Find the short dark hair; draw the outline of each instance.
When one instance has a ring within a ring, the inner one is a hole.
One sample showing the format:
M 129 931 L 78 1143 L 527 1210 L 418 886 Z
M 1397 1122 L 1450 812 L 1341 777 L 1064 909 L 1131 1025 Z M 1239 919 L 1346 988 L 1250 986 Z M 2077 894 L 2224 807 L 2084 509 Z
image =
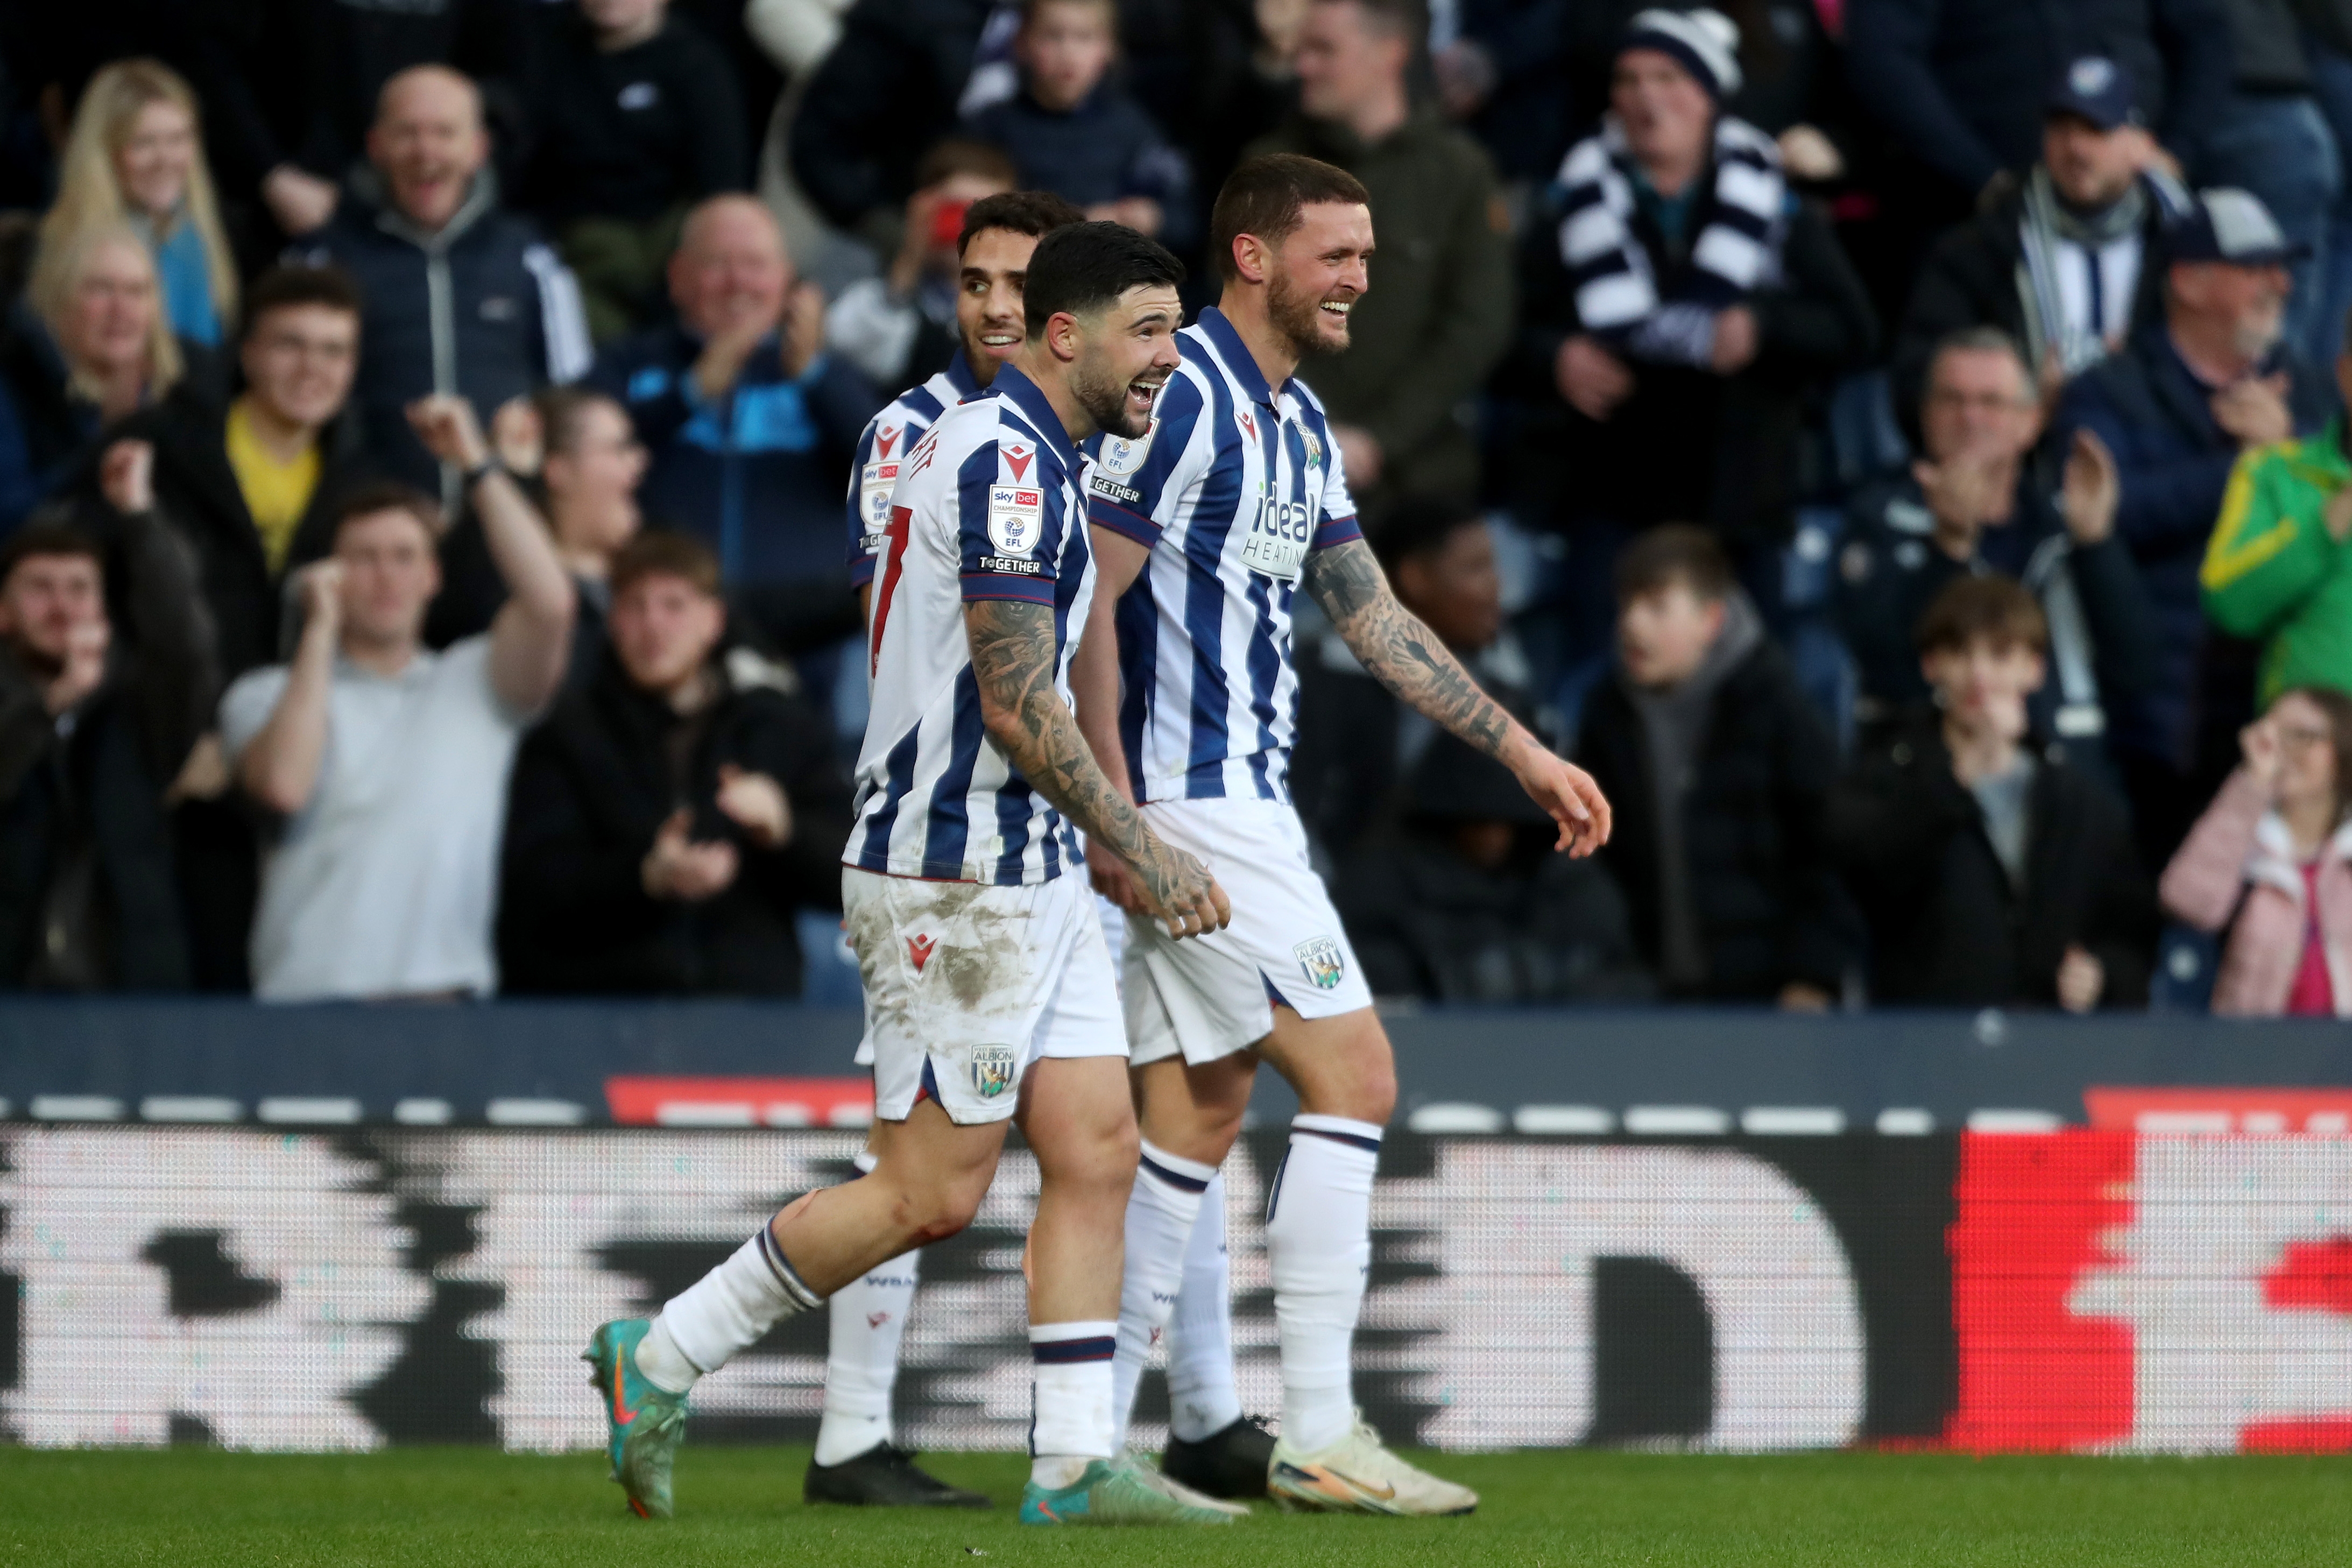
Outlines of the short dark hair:
M 103 571 L 103 552 L 94 538 L 79 528 L 58 521 L 33 521 L 20 528 L 0 545 L 0 587 L 4 587 L 19 565 L 33 558 L 75 557 L 88 559 Z
M 418 489 L 396 480 L 378 479 L 362 482 L 343 498 L 335 510 L 332 537 L 339 538 L 345 526 L 357 519 L 395 510 L 408 514 L 424 528 L 429 539 L 437 541 L 443 531 L 445 518 L 439 502 Z
M 1916 627 L 1915 643 L 1920 654 L 1960 650 L 1981 638 L 1999 647 L 2023 646 L 2041 655 L 2049 648 L 2046 616 L 2033 595 L 2014 579 L 1991 574 L 1964 575 L 1950 582 L 1931 599 Z
M 1998 326 L 1980 323 L 1958 328 L 1945 333 L 1934 343 L 1925 380 L 1931 387 L 1937 370 L 1946 356 L 1955 353 L 2002 353 L 2010 358 L 2019 369 L 2029 397 L 2035 394 L 2036 378 L 2026 353 L 2014 336 Z
M 349 273 L 338 266 L 289 265 L 272 266 L 257 279 L 245 296 L 242 337 L 249 337 L 264 316 L 274 310 L 301 306 L 321 306 L 357 317 L 362 314 L 363 302 L 358 285 Z
M 1460 531 L 1483 524 L 1484 515 L 1470 505 L 1416 497 L 1401 500 L 1391 508 L 1370 536 L 1374 552 L 1385 569 L 1392 573 L 1401 563 L 1441 551 Z
M 1066 226 L 1052 231 L 1042 239 L 1031 258 L 1024 288 L 1025 331 L 1033 340 L 1042 334 L 1048 321 L 1056 313 L 1084 314 L 1102 310 L 1131 289 L 1151 286 L 1180 287 L 1186 275 L 1185 267 L 1170 250 L 1136 230 L 1106 219 Z
M 691 536 L 668 531 L 648 530 L 635 534 L 614 553 L 609 567 L 609 590 L 617 596 L 645 578 L 659 575 L 678 577 L 704 595 L 716 597 L 720 595 L 721 568 L 716 554 L 705 544 Z
M 609 395 L 580 384 L 544 387 L 531 395 L 531 403 L 541 420 L 543 452 L 549 455 L 568 455 L 576 448 L 584 415 L 593 407 L 609 406 L 621 415 L 625 425 L 630 423 L 625 405 Z
M 1314 0 L 1320 4 L 1352 4 L 1360 9 L 1366 22 L 1377 29 L 1391 36 L 1401 35 L 1414 40 L 1425 39 L 1429 32 L 1428 8 L 1423 0 Z
M 970 205 L 956 247 L 960 258 L 975 237 L 984 230 L 998 229 L 1040 238 L 1057 228 L 1086 221 L 1083 211 L 1057 194 L 1048 191 L 1013 191 L 982 198 Z
M 1369 193 L 1357 177 L 1332 164 L 1297 153 L 1274 153 L 1250 159 L 1236 168 L 1221 187 L 1212 213 L 1209 247 L 1222 276 L 1230 280 L 1237 276 L 1233 243 L 1242 234 L 1251 234 L 1270 247 L 1277 247 L 1302 224 L 1304 207 L 1316 204 L 1370 205 Z
M 916 190 L 927 189 L 958 174 L 971 174 L 1011 186 L 1018 184 L 1017 165 L 1007 153 L 992 143 L 960 137 L 950 137 L 933 144 L 919 159 L 914 174 Z
M 1614 565 L 1615 588 L 1620 604 L 1681 584 L 1701 601 L 1718 602 L 1729 595 L 1734 577 L 1728 558 L 1713 534 L 1692 524 L 1668 523 L 1639 534 L 1621 549 Z
M 1023 25 L 1027 26 L 1034 19 L 1036 12 L 1048 4 L 1087 5 L 1103 10 L 1108 16 L 1114 37 L 1118 36 L 1119 26 L 1118 0 L 1022 0 L 1019 7 Z

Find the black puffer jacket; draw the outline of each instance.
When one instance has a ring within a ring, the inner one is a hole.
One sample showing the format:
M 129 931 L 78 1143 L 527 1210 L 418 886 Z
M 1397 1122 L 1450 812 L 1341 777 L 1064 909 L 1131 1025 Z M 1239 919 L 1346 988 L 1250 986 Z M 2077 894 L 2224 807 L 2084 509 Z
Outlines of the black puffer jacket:
M 1919 709 L 1890 744 L 1861 760 L 1831 797 L 1829 838 L 1870 921 L 1873 1000 L 1892 1004 L 1969 1006 L 2053 1006 L 2057 971 L 2069 945 L 2081 944 L 2105 968 L 2105 1007 L 2137 1007 L 2146 1003 L 2158 917 L 2150 883 L 2137 862 L 2122 804 L 2053 747 L 2042 752 L 2029 794 L 2025 886 L 2014 889 L 1988 837 L 1978 799 L 1955 778 L 1936 713 Z
M 741 652 L 723 661 L 724 695 L 696 721 L 682 720 L 665 700 L 636 689 L 609 650 L 594 680 L 562 699 L 548 721 L 523 740 L 512 778 L 499 926 L 502 988 L 509 993 L 798 994 L 803 970 L 793 916 L 798 906 L 838 908 L 841 853 L 849 827 L 849 790 L 826 723 L 800 695 L 788 672 Z M 643 889 L 640 868 L 662 822 L 682 805 L 692 811 L 695 840 L 728 839 L 738 847 L 740 869 L 731 887 L 700 904 L 651 899 Z M 714 805 L 722 763 L 773 777 L 790 800 L 794 832 L 781 850 L 756 850 Z M 673 778 L 670 753 L 681 726 L 696 723 L 682 792 Z

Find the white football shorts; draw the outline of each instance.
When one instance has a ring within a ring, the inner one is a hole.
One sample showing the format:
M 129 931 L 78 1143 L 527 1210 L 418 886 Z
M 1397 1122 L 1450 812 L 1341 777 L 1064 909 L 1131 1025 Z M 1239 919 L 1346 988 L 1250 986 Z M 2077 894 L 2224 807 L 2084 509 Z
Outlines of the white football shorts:
M 1123 956 L 1128 940 L 1128 918 L 1118 906 L 1097 894 L 1095 901 L 1097 912 L 1106 942 L 1112 973 L 1116 979 L 1122 972 Z M 854 1065 L 866 1069 L 874 1066 L 875 1055 L 870 1022 L 863 1031 L 854 1057 Z
M 1205 862 L 1232 901 L 1232 923 L 1221 932 L 1175 942 L 1156 921 L 1130 916 L 1122 990 L 1133 1064 L 1139 1065 L 1179 1055 L 1196 1066 L 1249 1047 L 1269 1035 L 1277 1002 L 1307 1019 L 1331 1016 L 1371 1006 L 1371 997 L 1336 911 L 1309 859 L 1306 834 L 1294 808 L 1282 802 L 1232 798 L 1154 802 L 1142 809 L 1153 832 Z
M 1117 980 L 1092 895 L 1084 874 L 1066 874 L 1040 884 L 1008 887 L 895 877 L 844 867 L 844 910 L 851 946 L 857 954 L 865 995 L 866 1042 L 872 1049 L 877 1121 L 904 1121 L 922 1097 L 935 1098 L 956 1123 L 972 1125 L 1004 1120 L 1013 1113 L 1024 1072 L 1038 1058 L 1126 1055 Z

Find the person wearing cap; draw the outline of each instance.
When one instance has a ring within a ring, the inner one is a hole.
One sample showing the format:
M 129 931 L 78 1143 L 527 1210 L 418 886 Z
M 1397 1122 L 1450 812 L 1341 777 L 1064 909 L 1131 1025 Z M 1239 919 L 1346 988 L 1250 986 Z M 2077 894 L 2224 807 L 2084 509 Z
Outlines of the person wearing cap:
M 1602 128 L 1570 150 L 1528 236 L 1527 305 L 1514 378 L 1536 406 L 1521 445 L 1523 506 L 1553 508 L 1555 525 L 1601 535 L 1676 519 L 1705 523 L 1747 564 L 1760 564 L 1789 533 L 1794 487 L 1792 458 L 1808 391 L 1874 353 L 1878 329 L 1865 292 L 1824 217 L 1790 192 L 1774 140 L 1722 107 L 1741 84 L 1737 27 L 1718 13 L 1651 10 L 1636 14 L 1622 37 Z M 1595 603 L 1582 619 L 1605 625 L 1607 605 Z
M 1905 193 L 1917 206 L 1961 216 L 2000 172 L 2027 170 L 2036 158 L 2047 83 L 2088 46 L 2131 74 L 2147 123 L 2162 144 L 2187 160 L 2218 122 L 2231 87 L 2231 41 L 2228 21 L 2211 0 L 1870 0 L 1846 7 L 1848 78 L 1863 107 L 1927 174 L 1927 184 L 1941 190 Z
M 1936 346 L 1952 332 L 1970 327 L 1997 327 L 2026 351 L 2045 404 L 2053 402 L 2065 381 L 2122 345 L 2136 329 L 2162 318 L 2161 268 L 2147 265 L 2166 226 L 2185 215 L 2191 202 L 2148 131 L 2137 85 L 2128 67 L 2105 55 L 2084 55 L 2066 63 L 2050 84 L 2044 103 L 2041 158 L 2021 180 L 2003 183 L 1983 210 L 1938 241 L 1922 268 L 1895 338 L 1891 374 L 1896 411 L 1906 431 L 1917 435 L 1926 378 Z
M 2257 198 L 2241 189 L 2200 191 L 2194 208 L 2167 237 L 2164 320 L 2140 329 L 2126 346 L 2075 380 L 2061 398 L 2054 437 L 2066 450 L 2079 429 L 2093 432 L 2115 457 L 2119 486 L 2116 525 L 2140 568 L 2159 631 L 2159 658 L 2139 694 L 2111 706 L 2111 751 L 2134 806 L 2143 851 L 2149 864 L 2164 864 L 2210 791 L 2199 772 L 2200 722 L 2214 734 L 2251 718 L 2242 690 L 2218 705 L 2232 686 L 2209 655 L 2198 570 L 2240 454 L 2318 429 L 2334 395 L 2284 335 L 2290 264 L 2301 255 Z

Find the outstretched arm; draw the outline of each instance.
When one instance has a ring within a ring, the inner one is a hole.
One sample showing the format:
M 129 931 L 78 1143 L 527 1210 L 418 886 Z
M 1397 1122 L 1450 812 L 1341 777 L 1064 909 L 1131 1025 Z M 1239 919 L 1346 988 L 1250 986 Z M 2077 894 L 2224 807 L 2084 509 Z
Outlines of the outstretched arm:
M 1139 813 L 1103 773 L 1055 687 L 1056 650 L 1052 607 L 1023 601 L 986 599 L 966 605 L 967 632 L 986 731 L 1034 788 L 1084 831 L 1094 844 L 1117 855 L 1129 867 L 1150 910 L 1178 937 L 1222 929 L 1231 917 L 1228 900 L 1206 868 L 1192 856 L 1167 845 L 1149 831 Z
M 1485 692 L 1429 628 L 1396 600 L 1369 545 L 1358 538 L 1317 551 L 1308 557 L 1304 584 L 1361 665 L 1398 699 L 1511 770 L 1528 794 L 1560 824 L 1559 847 L 1580 857 L 1590 854 L 1609 839 L 1611 806 L 1591 776 L 1555 755 Z

